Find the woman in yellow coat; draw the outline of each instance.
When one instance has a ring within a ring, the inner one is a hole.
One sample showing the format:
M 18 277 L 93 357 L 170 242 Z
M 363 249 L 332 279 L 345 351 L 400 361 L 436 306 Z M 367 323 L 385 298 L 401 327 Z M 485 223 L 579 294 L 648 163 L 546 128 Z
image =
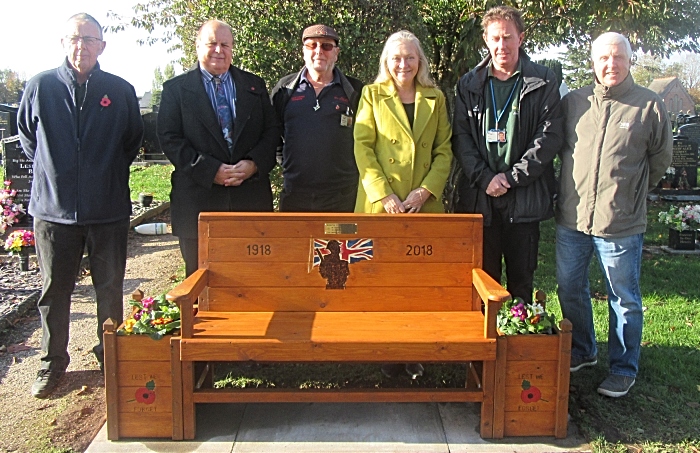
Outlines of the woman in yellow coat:
M 444 94 L 437 88 L 429 73 L 427 59 L 417 38 L 409 31 L 399 31 L 388 38 L 381 55 L 379 73 L 374 83 L 364 87 L 358 109 L 354 131 L 354 152 L 360 175 L 360 181 L 355 211 L 367 213 L 444 212 L 442 193 L 448 177 L 452 158 L 451 145 L 451 128 L 447 113 Z

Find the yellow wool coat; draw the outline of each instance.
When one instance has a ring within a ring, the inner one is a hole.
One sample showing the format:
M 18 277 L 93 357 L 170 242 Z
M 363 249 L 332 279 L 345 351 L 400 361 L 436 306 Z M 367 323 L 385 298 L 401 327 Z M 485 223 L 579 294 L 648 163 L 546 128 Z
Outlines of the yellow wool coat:
M 416 85 L 415 116 L 412 131 L 405 110 L 392 81 L 364 86 L 358 109 L 354 131 L 354 152 L 360 175 L 360 181 L 356 203 L 355 212 L 374 213 L 385 212 L 381 199 L 393 193 L 403 201 L 414 188 L 423 187 L 432 194 L 422 207 L 421 212 L 443 212 L 442 193 L 447 180 L 453 155 L 451 149 L 451 128 L 447 113 L 444 94 L 438 89 Z

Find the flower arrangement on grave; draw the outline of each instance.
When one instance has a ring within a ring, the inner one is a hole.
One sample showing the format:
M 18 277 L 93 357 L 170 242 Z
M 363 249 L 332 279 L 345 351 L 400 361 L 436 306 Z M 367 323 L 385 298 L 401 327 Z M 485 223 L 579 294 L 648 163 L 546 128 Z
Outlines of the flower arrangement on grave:
M 675 168 L 673 167 L 668 167 L 663 177 L 662 176 L 661 185 L 664 187 L 671 187 L 671 183 L 672 184 L 675 177 Z
M 547 313 L 543 305 L 536 301 L 531 304 L 525 304 L 521 298 L 517 297 L 510 301 L 504 302 L 497 315 L 497 326 L 500 332 L 506 335 L 531 334 L 550 334 L 554 333 L 555 320 L 554 315 Z
M 7 238 L 4 245 L 5 250 L 10 252 L 11 255 L 21 254 L 24 249 L 26 252 L 26 247 L 35 247 L 35 237 L 33 232 L 29 230 L 14 230 Z
M 140 291 L 137 291 L 130 302 L 133 310 L 131 315 L 126 319 L 123 326 L 117 330 L 117 335 L 130 335 L 137 334 L 148 335 L 154 339 L 161 339 L 164 335 L 171 334 L 175 331 L 180 328 L 180 310 L 177 305 L 167 300 L 164 294 L 157 298 L 149 297 L 141 298 L 142 292 L 139 296 Z
M 672 205 L 668 211 L 660 212 L 658 217 L 660 222 L 667 225 L 671 228 L 680 231 L 691 230 L 697 228 L 700 224 L 700 205 L 688 205 L 679 207 L 679 206 Z
M 10 188 L 12 181 L 6 180 L 3 184 L 4 187 L 0 190 L 0 234 L 4 234 L 8 228 L 17 222 L 25 213 L 24 205 L 20 203 L 15 203 L 14 199 L 17 194 L 17 191 Z

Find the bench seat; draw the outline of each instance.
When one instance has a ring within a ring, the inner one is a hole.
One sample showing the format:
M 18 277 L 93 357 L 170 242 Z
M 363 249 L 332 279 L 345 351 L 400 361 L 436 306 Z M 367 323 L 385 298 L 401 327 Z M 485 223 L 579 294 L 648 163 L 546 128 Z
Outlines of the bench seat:
M 485 338 L 483 333 L 484 317 L 481 312 L 471 311 L 437 312 L 199 312 L 194 318 L 192 338 L 182 338 L 181 343 L 181 359 L 188 361 L 247 361 L 298 362 L 385 362 L 400 361 L 423 362 L 458 362 L 496 360 L 496 338 Z

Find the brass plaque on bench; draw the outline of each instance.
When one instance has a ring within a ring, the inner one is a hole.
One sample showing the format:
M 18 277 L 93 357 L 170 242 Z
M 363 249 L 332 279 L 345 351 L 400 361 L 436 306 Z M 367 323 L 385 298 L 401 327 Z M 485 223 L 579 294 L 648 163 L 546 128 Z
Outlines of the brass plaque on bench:
M 353 223 L 324 223 L 324 234 L 357 234 L 357 224 Z

